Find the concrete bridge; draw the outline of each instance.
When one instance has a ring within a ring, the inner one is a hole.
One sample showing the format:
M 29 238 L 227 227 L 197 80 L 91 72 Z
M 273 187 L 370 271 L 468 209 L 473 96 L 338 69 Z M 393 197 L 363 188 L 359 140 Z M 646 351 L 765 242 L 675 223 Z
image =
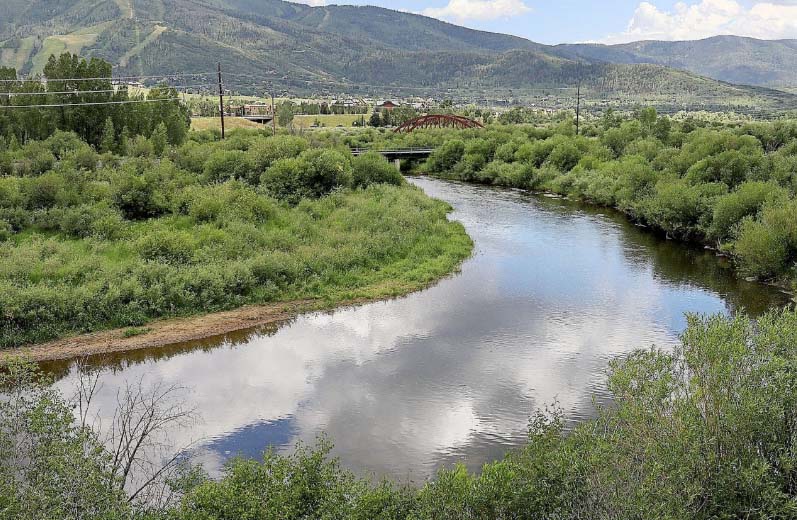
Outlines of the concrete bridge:
M 388 160 L 393 162 L 400 171 L 401 159 L 424 159 L 429 157 L 434 150 L 434 148 L 419 148 L 389 149 L 381 150 L 361 148 L 355 148 L 351 151 L 353 155 L 358 156 L 370 152 L 375 152 L 380 154 Z

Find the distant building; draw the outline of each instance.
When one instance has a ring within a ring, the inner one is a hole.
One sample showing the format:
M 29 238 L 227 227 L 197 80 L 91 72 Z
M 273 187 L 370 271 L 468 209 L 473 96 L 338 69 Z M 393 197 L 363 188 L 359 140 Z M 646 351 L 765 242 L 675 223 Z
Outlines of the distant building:
M 377 112 L 386 111 L 390 112 L 399 107 L 400 105 L 389 100 L 387 100 L 376 106 L 375 109 Z

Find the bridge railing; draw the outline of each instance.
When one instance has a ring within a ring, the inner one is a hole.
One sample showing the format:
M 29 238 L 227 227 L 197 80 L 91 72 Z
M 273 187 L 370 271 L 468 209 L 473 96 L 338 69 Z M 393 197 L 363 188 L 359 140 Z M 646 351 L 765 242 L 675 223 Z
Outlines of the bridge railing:
M 374 152 L 382 154 L 400 154 L 404 153 L 408 154 L 415 153 L 430 153 L 434 151 L 434 148 L 428 147 L 415 147 L 413 148 L 395 148 L 387 149 L 365 148 L 352 148 L 351 150 L 352 154 L 357 155 L 370 152 Z

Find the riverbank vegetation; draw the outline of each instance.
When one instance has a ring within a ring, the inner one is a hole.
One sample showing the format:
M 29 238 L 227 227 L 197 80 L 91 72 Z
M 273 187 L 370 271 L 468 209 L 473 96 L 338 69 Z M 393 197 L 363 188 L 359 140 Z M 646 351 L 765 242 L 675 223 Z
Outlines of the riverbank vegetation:
M 556 407 L 531 418 L 527 445 L 471 475 L 462 467 L 443 470 L 423 485 L 401 485 L 388 481 L 376 484 L 352 475 L 329 457 L 330 444 L 324 440 L 284 457 L 267 451 L 262 460 L 238 459 L 227 466 L 220 479 L 210 480 L 196 467 L 170 472 L 171 492 L 139 495 L 159 498 L 155 502 L 132 499 L 112 452 L 86 424 L 75 419 L 74 408 L 89 416 L 92 410 L 70 402 L 39 380 L 28 366 L 12 363 L 0 382 L 9 398 L 0 400 L 0 509 L 11 519 L 143 518 L 177 520 L 259 518 L 299 519 L 303 518 L 435 520 L 444 519 L 521 519 L 754 518 L 758 519 L 795 518 L 797 509 L 797 312 L 776 310 L 754 323 L 744 317 L 692 317 L 675 351 L 641 350 L 611 364 L 608 386 L 613 404 L 600 410 L 597 418 L 568 429 Z M 149 414 L 175 409 L 166 402 L 146 400 Z
M 677 120 L 657 115 L 654 109 L 646 109 L 629 119 L 610 114 L 582 125 L 578 136 L 573 120 L 566 116 L 544 124 L 495 125 L 481 131 L 426 130 L 406 136 L 367 130 L 344 139 L 353 146 L 435 146 L 437 151 L 425 162 L 415 166 L 418 171 L 445 178 L 555 193 L 600 205 L 618 208 L 638 223 L 664 232 L 670 238 L 709 245 L 733 256 L 742 274 L 764 280 L 781 282 L 797 279 L 797 200 L 797 121 L 735 124 L 687 119 Z M 529 121 L 527 112 L 501 118 L 507 121 Z
M 269 137 L 260 132 L 233 132 L 226 141 L 215 140 L 214 134 L 195 133 L 183 146 L 170 146 L 164 128 L 150 136 L 125 139 L 116 153 L 100 153 L 72 133 L 57 132 L 50 138 L 0 150 L 0 253 L 0 349 L 104 328 L 141 327 L 154 318 L 210 312 L 250 304 L 315 298 L 330 303 L 365 297 L 383 297 L 410 292 L 450 272 L 470 253 L 471 243 L 460 224 L 447 221 L 448 206 L 407 185 L 399 173 L 378 154 L 353 158 L 347 149 L 312 148 L 307 140 L 291 136 Z

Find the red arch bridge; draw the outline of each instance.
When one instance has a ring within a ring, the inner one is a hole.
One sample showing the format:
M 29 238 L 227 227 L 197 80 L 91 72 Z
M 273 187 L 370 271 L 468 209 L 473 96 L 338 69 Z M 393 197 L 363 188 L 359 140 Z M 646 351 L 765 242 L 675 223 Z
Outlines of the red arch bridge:
M 447 128 L 466 129 L 483 128 L 482 124 L 472 119 L 461 116 L 445 114 L 429 114 L 412 119 L 404 123 L 395 129 L 394 132 L 399 133 L 410 133 L 418 129 L 427 128 Z

